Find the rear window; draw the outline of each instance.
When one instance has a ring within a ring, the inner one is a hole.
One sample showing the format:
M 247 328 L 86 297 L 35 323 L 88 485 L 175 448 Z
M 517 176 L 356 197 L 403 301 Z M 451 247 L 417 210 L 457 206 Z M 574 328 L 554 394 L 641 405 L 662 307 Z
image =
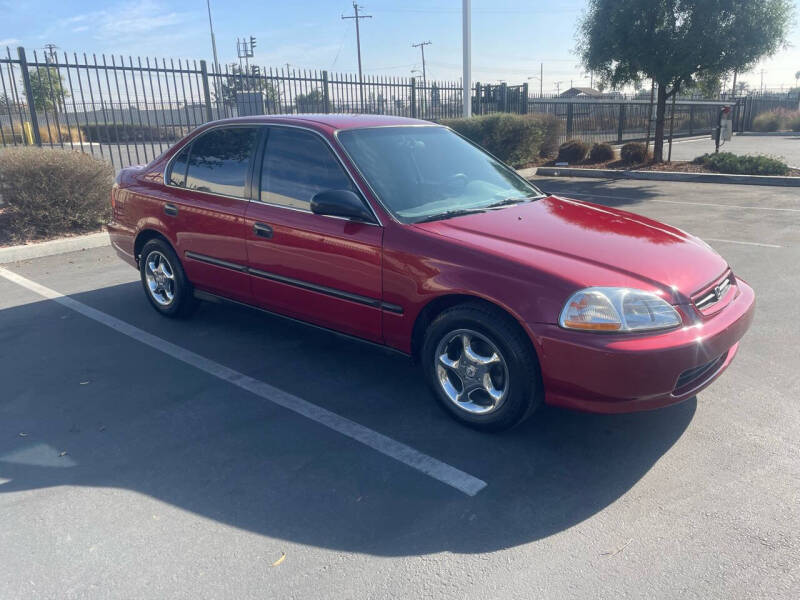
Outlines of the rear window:
M 189 189 L 233 197 L 244 197 L 249 166 L 255 151 L 258 134 L 258 127 L 232 127 L 214 129 L 202 135 L 192 142 L 188 154 L 188 167 L 185 180 L 185 187 Z M 177 166 L 173 165 L 172 171 L 178 182 Z M 178 156 L 176 162 L 182 157 Z

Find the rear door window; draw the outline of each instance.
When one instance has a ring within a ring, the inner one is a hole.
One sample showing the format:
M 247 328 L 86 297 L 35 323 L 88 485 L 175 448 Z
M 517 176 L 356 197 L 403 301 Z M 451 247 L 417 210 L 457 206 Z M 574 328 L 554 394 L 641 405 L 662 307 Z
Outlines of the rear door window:
M 258 137 L 258 127 L 231 127 L 227 128 L 216 128 L 202 135 L 192 142 L 188 157 L 188 166 L 185 187 L 193 190 L 234 197 L 244 198 L 249 168 L 255 150 Z

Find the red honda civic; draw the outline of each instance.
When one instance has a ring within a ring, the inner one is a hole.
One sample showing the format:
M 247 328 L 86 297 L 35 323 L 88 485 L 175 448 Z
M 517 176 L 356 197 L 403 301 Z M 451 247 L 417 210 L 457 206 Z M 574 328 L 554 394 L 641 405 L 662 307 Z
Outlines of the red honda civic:
M 199 298 L 221 297 L 392 348 L 416 358 L 438 402 L 460 421 L 483 430 L 500 430 L 521 422 L 544 403 L 595 412 L 612 413 L 651 409 L 682 401 L 710 384 L 731 362 L 754 314 L 754 290 L 734 275 L 724 259 L 701 240 L 678 229 L 628 212 L 543 193 L 500 161 L 446 127 L 406 118 L 338 115 L 299 115 L 243 118 L 213 122 L 199 128 L 147 166 L 122 170 L 112 193 L 111 239 L 118 254 L 140 270 L 145 295 L 156 310 L 168 317 L 187 316 Z

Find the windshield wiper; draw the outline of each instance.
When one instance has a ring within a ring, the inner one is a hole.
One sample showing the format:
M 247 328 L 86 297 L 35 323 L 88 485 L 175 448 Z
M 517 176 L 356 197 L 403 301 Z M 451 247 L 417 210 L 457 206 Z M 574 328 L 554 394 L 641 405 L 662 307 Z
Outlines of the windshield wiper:
M 460 209 L 452 210 L 428 216 L 415 222 L 416 223 L 421 223 L 451 218 L 465 215 L 485 212 L 485 208 L 473 208 L 471 209 Z
M 488 205 L 486 208 L 499 208 L 505 206 L 517 204 L 526 202 L 533 198 L 542 197 L 538 195 L 530 195 L 523 197 L 510 197 L 505 199 Z

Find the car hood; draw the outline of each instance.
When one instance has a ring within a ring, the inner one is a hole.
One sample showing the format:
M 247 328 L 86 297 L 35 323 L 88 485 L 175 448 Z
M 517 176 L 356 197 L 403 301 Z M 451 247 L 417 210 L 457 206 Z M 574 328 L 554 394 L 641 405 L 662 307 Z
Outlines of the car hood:
M 464 244 L 548 271 L 580 286 L 624 286 L 659 290 L 674 303 L 685 303 L 696 292 L 722 275 L 728 267 L 725 260 L 701 240 L 681 230 L 635 214 L 582 201 L 552 196 L 532 202 L 465 216 L 419 224 L 426 231 L 458 240 Z

